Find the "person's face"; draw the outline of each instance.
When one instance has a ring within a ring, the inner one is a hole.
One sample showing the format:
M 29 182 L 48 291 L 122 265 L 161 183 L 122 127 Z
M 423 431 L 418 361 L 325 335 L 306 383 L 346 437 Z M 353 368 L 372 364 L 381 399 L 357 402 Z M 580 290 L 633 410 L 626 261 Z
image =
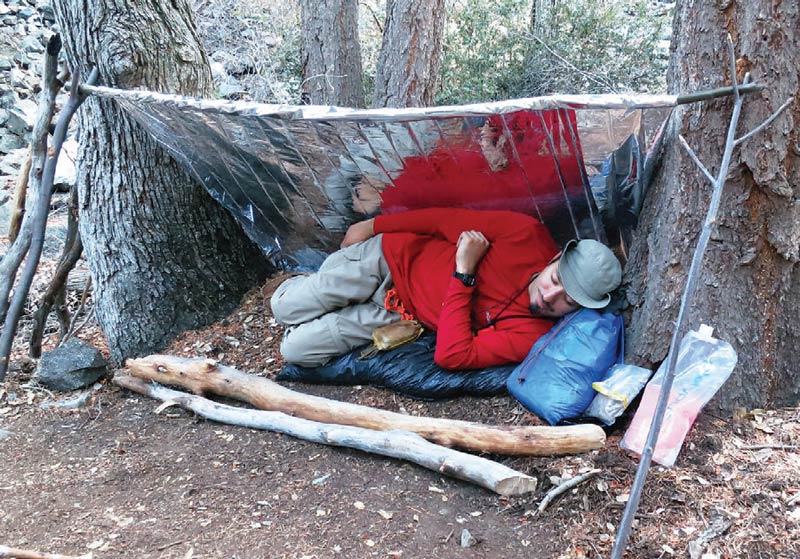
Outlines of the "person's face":
M 566 293 L 558 273 L 558 259 L 548 265 L 531 283 L 529 287 L 530 303 L 530 310 L 533 315 L 546 317 L 557 318 L 577 309 L 579 305 Z

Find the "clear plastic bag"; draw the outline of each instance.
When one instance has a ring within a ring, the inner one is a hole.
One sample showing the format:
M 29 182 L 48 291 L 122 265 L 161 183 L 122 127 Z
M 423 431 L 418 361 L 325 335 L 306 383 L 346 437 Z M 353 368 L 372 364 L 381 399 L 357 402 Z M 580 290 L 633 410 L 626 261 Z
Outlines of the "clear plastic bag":
M 703 324 L 698 331 L 689 331 L 682 340 L 675 367 L 675 375 L 660 433 L 653 455 L 653 461 L 670 468 L 674 464 L 685 437 L 700 411 L 730 376 L 737 362 L 737 354 L 730 344 L 712 337 L 713 328 Z M 623 448 L 642 454 L 666 371 L 666 359 L 654 377 L 646 386 L 642 400 L 632 422 L 620 444 Z
M 652 371 L 633 365 L 617 364 L 610 369 L 608 377 L 604 380 L 593 383 L 592 387 L 598 392 L 584 415 L 598 419 L 607 425 L 612 425 L 616 419 L 620 416 L 645 385 Z

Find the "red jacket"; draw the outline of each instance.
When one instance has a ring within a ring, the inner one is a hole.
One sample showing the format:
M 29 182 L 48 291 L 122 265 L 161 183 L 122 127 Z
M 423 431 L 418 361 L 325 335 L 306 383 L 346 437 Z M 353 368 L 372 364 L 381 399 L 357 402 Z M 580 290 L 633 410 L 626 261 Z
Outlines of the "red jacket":
M 434 359 L 440 366 L 450 369 L 467 369 L 521 362 L 527 355 L 535 341 L 552 327 L 552 320 L 530 316 L 527 286 L 533 274 L 541 271 L 557 253 L 557 247 L 544 226 L 533 217 L 513 212 L 431 208 L 375 217 L 374 232 L 383 234 L 382 246 L 397 291 L 405 307 L 427 327 L 438 332 Z M 492 243 L 478 267 L 476 286 L 467 287 L 453 277 L 457 239 L 464 230 L 478 230 Z

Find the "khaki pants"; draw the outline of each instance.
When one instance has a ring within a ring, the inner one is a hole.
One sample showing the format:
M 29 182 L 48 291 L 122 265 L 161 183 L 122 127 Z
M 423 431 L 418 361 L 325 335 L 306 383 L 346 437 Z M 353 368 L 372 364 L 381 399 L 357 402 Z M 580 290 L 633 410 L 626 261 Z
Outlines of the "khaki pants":
M 400 314 L 384 309 L 386 292 L 392 285 L 391 273 L 382 252 L 381 234 L 370 239 L 335 252 L 324 261 L 318 272 L 311 275 L 291 278 L 278 287 L 270 302 L 275 319 L 280 323 L 288 326 L 280 350 L 286 362 L 308 367 L 320 366 L 331 359 L 370 342 L 372 332 L 375 328 L 400 320 Z

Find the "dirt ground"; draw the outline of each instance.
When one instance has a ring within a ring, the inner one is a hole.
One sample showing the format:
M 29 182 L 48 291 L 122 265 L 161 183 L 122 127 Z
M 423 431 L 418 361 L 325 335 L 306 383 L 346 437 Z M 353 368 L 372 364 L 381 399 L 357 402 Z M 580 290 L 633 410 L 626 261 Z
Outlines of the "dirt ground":
M 73 555 L 90 554 L 97 558 L 134 557 L 284 557 L 288 558 L 369 557 L 441 558 L 470 557 L 591 558 L 608 556 L 638 461 L 618 448 L 623 429 L 611 430 L 606 448 L 585 455 L 554 458 L 492 458 L 539 479 L 539 490 L 526 496 L 507 498 L 404 462 L 344 449 L 316 445 L 277 434 L 211 423 L 176 407 L 154 414 L 159 403 L 105 383 L 82 410 L 58 411 L 39 406 L 56 398 L 30 383 L 31 369 L 18 353 L 19 368 L 0 389 L 0 464 L 0 545 Z M 800 409 L 755 410 L 734 420 L 701 415 L 674 469 L 652 468 L 627 553 L 628 558 L 689 557 L 690 544 L 726 528 L 691 557 L 800 558 Z M 281 332 L 270 318 L 259 290 L 254 290 L 230 317 L 204 330 L 183 335 L 167 351 L 178 355 L 211 357 L 250 373 L 271 377 L 281 368 L 276 346 Z M 372 387 L 331 387 L 298 385 L 294 388 L 323 396 L 412 414 L 455 418 L 498 424 L 534 424 L 539 422 L 508 397 L 421 402 Z M 555 483 L 595 467 L 602 473 L 561 497 L 541 514 L 535 512 L 542 497 Z M 96 326 L 90 323 L 78 335 L 101 346 L 103 340 Z M 469 548 L 461 547 L 465 529 L 478 541 Z
M 626 423 L 608 433 L 606 448 L 583 455 L 552 458 L 489 457 L 539 479 L 539 489 L 529 495 L 507 498 L 408 463 L 351 450 L 323 446 L 272 433 L 212 423 L 174 406 L 155 413 L 160 403 L 103 382 L 82 409 L 65 410 L 43 407 L 65 396 L 47 392 L 31 380 L 36 362 L 26 357 L 30 320 L 25 314 L 17 337 L 9 377 L 0 387 L 0 557 L 3 546 L 76 556 L 157 558 L 411 558 L 514 557 L 574 559 L 608 557 L 638 462 L 618 447 Z M 690 557 L 694 558 L 800 558 L 800 408 L 750 411 L 730 420 L 703 413 L 691 432 L 674 469 L 651 468 L 626 557 L 635 558 Z M 271 318 L 261 288 L 249 293 L 235 313 L 203 330 L 184 334 L 164 352 L 178 355 L 209 357 L 255 375 L 273 378 L 282 365 L 276 348 L 282 332 Z M 421 402 L 377 388 L 294 385 L 299 391 L 409 414 L 453 418 L 504 425 L 541 423 L 509 397 Z M 556 499 L 543 513 L 536 512 L 541 499 L 555 484 L 597 467 L 600 474 Z M 91 296 L 74 321 L 82 326 L 77 336 L 105 350 L 105 341 L 92 316 Z M 47 252 L 33 288 L 34 300 L 44 291 L 59 253 L 55 248 Z M 85 280 L 71 281 L 67 305 L 76 312 Z M 44 348 L 55 345 L 58 327 L 52 318 Z M 51 211 L 51 231 L 63 225 L 64 211 Z M 72 275 L 85 279 L 85 263 Z M 463 548 L 469 534 L 475 542 Z

